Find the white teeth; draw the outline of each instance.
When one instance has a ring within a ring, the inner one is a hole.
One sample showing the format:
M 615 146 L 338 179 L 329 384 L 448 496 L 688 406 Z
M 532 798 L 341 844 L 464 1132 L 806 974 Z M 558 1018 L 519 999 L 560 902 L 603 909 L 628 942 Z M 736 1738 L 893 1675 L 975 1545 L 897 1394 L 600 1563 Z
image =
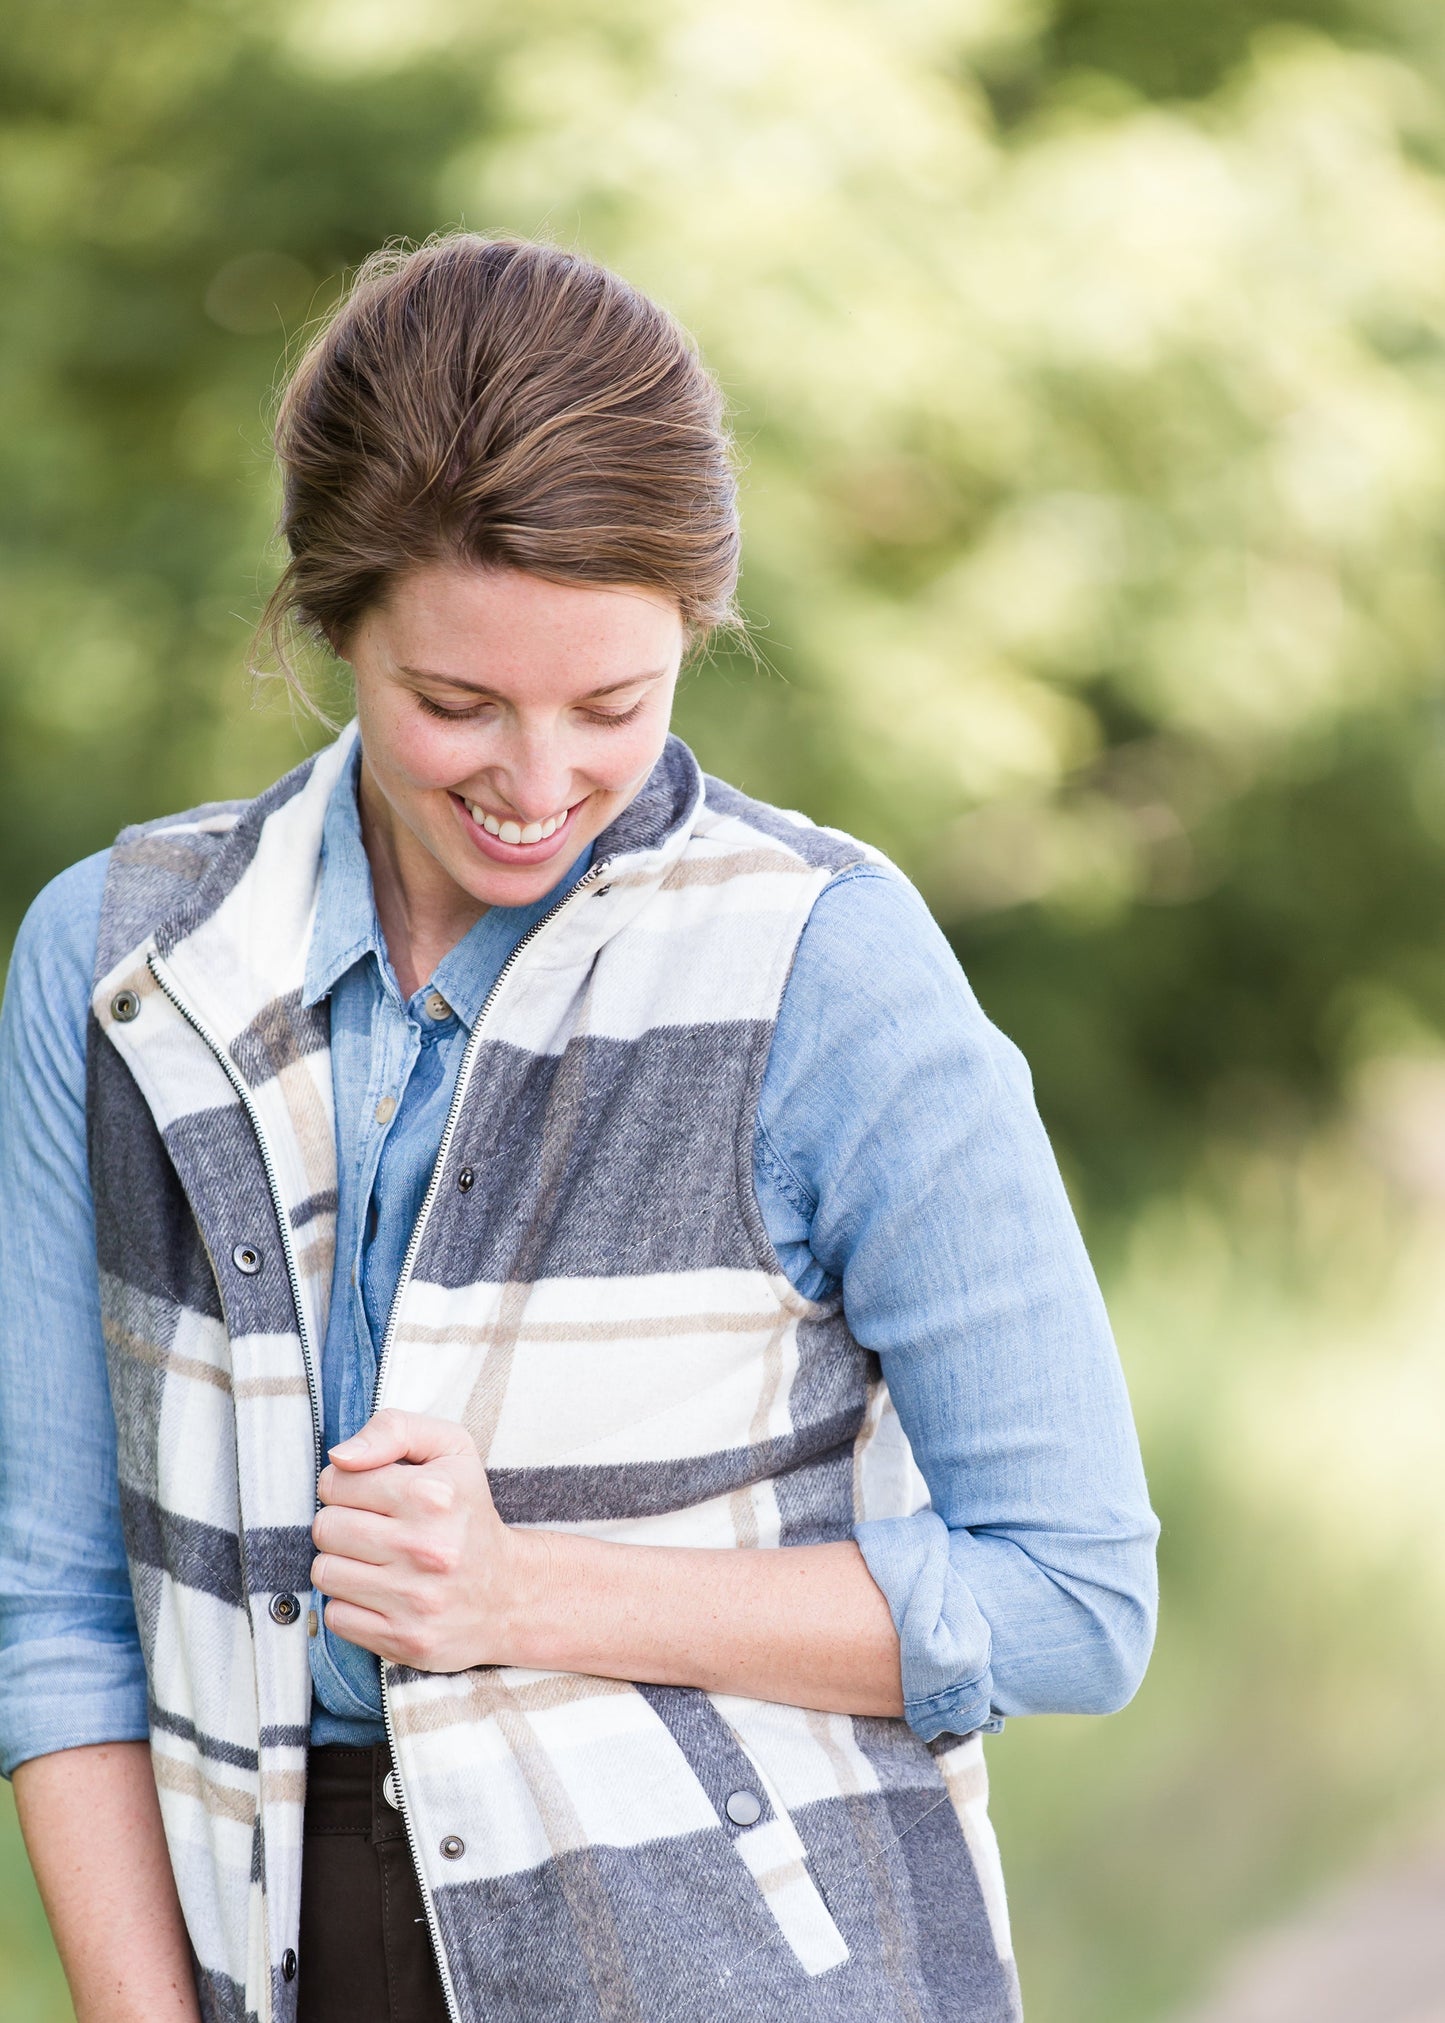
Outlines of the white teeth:
M 473 820 L 489 834 L 511 845 L 532 845 L 548 839 L 564 826 L 571 811 L 566 809 L 541 821 L 532 821 L 523 825 L 514 820 L 500 818 L 482 809 L 479 805 L 466 800 L 465 805 Z

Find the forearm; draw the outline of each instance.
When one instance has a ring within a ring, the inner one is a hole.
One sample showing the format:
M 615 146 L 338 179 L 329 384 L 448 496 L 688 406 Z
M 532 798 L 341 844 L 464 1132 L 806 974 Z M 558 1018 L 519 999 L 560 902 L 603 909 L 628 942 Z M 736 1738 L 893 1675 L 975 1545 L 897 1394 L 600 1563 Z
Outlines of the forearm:
M 131 1741 L 70 1749 L 31 1759 L 15 1771 L 14 1788 L 24 1838 L 70 1988 L 78 2023 L 200 2023 L 191 1958 L 166 1846 L 147 1744 Z
M 898 1640 L 886 1602 L 853 1542 L 771 1550 L 717 1550 L 629 1546 L 570 1534 L 535 1532 L 537 1570 L 515 1632 L 518 1664 L 645 1682 L 689 1686 L 833 1712 L 896 1717 L 903 1711 Z

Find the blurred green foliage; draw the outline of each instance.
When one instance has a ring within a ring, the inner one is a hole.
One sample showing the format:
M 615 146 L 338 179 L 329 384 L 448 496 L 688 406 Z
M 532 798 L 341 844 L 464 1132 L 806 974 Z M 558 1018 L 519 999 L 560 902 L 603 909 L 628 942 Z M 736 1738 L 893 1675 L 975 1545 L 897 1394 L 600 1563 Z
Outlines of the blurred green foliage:
M 882 844 L 919 880 L 995 1018 L 1026 1047 L 1068 1175 L 1106 1265 L 1165 1524 L 1166 1641 L 1139 1707 L 1112 1725 L 1014 1728 L 993 1754 L 1038 2023 L 1159 2017 L 1233 1930 L 1341 1859 L 1445 1769 L 1421 1709 L 1440 1662 L 1388 1523 L 1364 1554 L 1320 1555 L 1334 1505 L 1296 1458 L 1322 1339 L 1334 1340 L 1332 1420 L 1371 1437 L 1303 1447 L 1357 1521 L 1438 1467 L 1432 1448 L 1392 1475 L 1393 1423 L 1366 1409 L 1380 1389 L 1411 1420 L 1425 1380 L 1409 1347 L 1431 1326 L 1439 1169 L 1411 1119 L 1441 1117 L 1431 1063 L 1445 1019 L 1445 571 L 1445 17 L 1431 0 L 888 0 L 538 0 L 523 11 L 437 0 L 79 0 L 8 10 L 0 52 L 0 382 L 9 424 L 0 437 L 0 934 L 48 876 L 138 816 L 262 785 L 318 734 L 280 704 L 258 708 L 243 663 L 275 561 L 265 420 L 286 355 L 373 245 L 462 223 L 576 241 L 667 301 L 695 331 L 729 394 L 745 462 L 746 602 L 761 663 L 725 650 L 688 675 L 679 723 L 713 769 Z M 7 1927 L 5 2014 L 50 2017 L 43 1955 Z

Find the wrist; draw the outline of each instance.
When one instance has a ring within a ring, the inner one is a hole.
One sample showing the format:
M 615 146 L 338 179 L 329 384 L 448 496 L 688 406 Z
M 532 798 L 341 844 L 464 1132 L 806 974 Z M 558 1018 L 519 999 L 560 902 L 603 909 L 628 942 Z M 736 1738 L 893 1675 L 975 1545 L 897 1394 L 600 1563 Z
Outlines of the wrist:
M 554 1663 L 555 1632 L 554 1619 L 559 1570 L 558 1561 L 567 1543 L 564 1535 L 521 1527 L 507 1527 L 511 1563 L 507 1585 L 507 1602 L 497 1641 L 501 1648 L 499 1656 L 489 1660 L 523 1668 L 549 1669 Z

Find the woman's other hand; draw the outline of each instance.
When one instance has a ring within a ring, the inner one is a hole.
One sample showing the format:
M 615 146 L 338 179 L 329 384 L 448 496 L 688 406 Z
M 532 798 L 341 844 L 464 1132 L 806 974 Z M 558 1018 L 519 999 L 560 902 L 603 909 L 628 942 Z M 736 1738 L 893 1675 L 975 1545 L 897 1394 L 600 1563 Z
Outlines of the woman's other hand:
M 325 1596 L 327 1629 L 379 1656 L 423 1671 L 454 1672 L 477 1665 L 525 1662 L 517 1634 L 520 1619 L 545 1578 L 548 1548 L 545 1538 L 506 1526 L 496 1512 L 476 1444 L 462 1426 L 438 1418 L 384 1409 L 348 1440 L 333 1448 L 317 1488 L 322 1506 L 311 1529 L 317 1552 L 311 1571 L 312 1584 Z

